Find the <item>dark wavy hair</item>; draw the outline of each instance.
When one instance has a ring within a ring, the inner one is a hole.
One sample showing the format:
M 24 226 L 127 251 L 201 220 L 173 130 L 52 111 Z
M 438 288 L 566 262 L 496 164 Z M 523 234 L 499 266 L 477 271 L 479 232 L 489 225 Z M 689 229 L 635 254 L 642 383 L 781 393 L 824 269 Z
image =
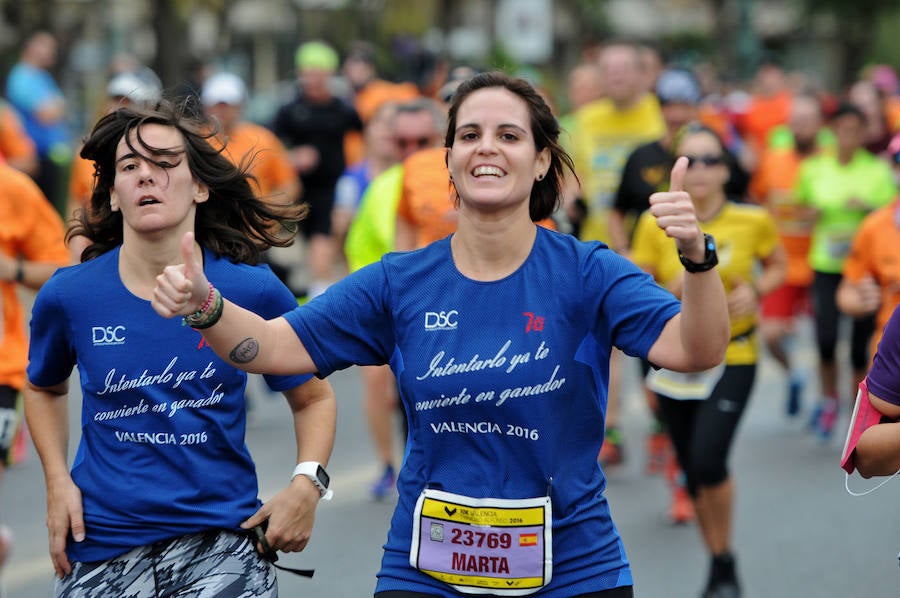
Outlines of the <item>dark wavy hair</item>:
M 84 236 L 92 242 L 81 254 L 82 262 L 94 258 L 123 243 L 123 223 L 121 211 L 112 211 L 110 204 L 110 193 L 114 185 L 116 148 L 123 138 L 132 152 L 162 168 L 167 168 L 167 162 L 151 159 L 150 155 L 165 156 L 173 151 L 150 146 L 141 137 L 141 127 L 156 124 L 174 128 L 184 137 L 184 153 L 191 174 L 209 188 L 208 200 L 197 205 L 195 220 L 195 236 L 200 245 L 235 262 L 259 263 L 261 249 L 273 246 L 287 246 L 293 243 L 298 223 L 306 215 L 307 206 L 298 202 L 278 205 L 271 201 L 264 201 L 256 196 L 250 181 L 255 179 L 249 172 L 255 153 L 247 157 L 237 166 L 223 154 L 224 147 L 217 149 L 208 142 L 218 131 L 212 122 L 181 105 L 164 99 L 150 109 L 131 107 L 121 108 L 101 118 L 86 140 L 80 153 L 81 157 L 94 162 L 94 185 L 88 206 L 78 211 L 66 237 Z M 132 131 L 140 149 L 133 146 Z
M 559 142 L 560 126 L 547 103 L 531 84 L 523 79 L 511 77 L 501 72 L 493 71 L 475 75 L 463 81 L 457 88 L 453 96 L 448 115 L 448 125 L 445 140 L 445 147 L 452 148 L 455 138 L 458 111 L 462 103 L 474 92 L 482 89 L 499 87 L 507 90 L 522 99 L 526 105 L 530 116 L 530 125 L 537 152 L 549 147 L 551 156 L 550 166 L 546 176 L 541 180 L 535 182 L 531 191 L 529 206 L 530 218 L 534 221 L 539 221 L 550 217 L 560 205 L 565 176 L 564 168 L 576 175 L 572 159 Z

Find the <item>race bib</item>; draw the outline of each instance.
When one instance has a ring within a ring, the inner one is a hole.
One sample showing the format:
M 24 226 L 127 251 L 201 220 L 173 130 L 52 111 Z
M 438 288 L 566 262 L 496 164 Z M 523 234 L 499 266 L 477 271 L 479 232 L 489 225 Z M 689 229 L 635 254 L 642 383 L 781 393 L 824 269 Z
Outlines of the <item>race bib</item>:
M 657 370 L 652 368 L 648 373 L 645 380 L 647 387 L 657 393 L 673 399 L 682 400 L 701 400 L 709 397 L 722 375 L 725 367 L 723 363 L 711 369 L 699 372 L 686 373 L 669 370 L 662 368 Z
M 426 489 L 420 494 L 415 508 L 410 560 L 411 566 L 451 586 L 461 593 L 518 596 L 532 594 L 550 582 L 552 574 L 552 530 L 551 501 L 549 497 L 515 500 L 486 498 L 477 499 L 437 490 Z

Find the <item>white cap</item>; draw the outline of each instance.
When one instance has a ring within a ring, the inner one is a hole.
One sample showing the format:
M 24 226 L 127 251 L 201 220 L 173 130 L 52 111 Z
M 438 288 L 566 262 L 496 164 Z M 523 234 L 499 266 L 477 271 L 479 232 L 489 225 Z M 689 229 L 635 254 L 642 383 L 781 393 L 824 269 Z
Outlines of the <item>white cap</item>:
M 113 77 L 109 82 L 106 89 L 107 95 L 112 98 L 119 97 L 124 97 L 136 103 L 151 103 L 159 100 L 161 94 L 158 86 L 131 72 L 124 72 Z
M 246 98 L 246 88 L 241 78 L 231 73 L 222 72 L 210 76 L 204 84 L 201 94 L 202 103 L 206 106 L 210 106 L 221 103 L 232 105 L 238 105 L 243 103 Z

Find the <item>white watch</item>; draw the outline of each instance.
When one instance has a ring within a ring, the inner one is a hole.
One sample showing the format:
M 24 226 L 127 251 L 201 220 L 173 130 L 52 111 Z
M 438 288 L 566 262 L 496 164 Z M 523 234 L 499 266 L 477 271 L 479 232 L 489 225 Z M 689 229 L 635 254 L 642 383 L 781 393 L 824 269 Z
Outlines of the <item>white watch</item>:
M 313 461 L 306 461 L 298 464 L 292 472 L 291 481 L 299 475 L 303 475 L 312 481 L 319 491 L 321 499 L 328 501 L 333 497 L 333 491 L 329 489 L 330 478 L 321 464 Z

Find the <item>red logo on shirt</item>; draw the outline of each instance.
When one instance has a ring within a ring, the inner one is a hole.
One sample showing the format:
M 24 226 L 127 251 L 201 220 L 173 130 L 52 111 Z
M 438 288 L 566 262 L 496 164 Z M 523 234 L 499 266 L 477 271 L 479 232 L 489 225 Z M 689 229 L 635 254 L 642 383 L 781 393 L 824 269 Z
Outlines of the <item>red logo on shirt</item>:
M 522 316 L 523 315 L 527 317 L 528 321 L 525 328 L 526 333 L 533 331 L 542 331 L 544 327 L 544 317 L 538 316 L 531 312 L 523 312 Z
M 206 338 L 201 335 L 200 340 L 197 346 L 198 351 L 204 347 L 205 347 L 209 346 L 206 340 Z

